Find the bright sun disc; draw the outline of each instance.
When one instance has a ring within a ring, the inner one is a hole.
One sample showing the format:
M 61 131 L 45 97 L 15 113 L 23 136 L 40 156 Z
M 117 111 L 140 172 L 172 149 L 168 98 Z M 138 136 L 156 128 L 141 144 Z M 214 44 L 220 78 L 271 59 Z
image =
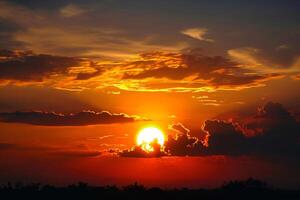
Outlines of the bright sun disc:
M 164 134 L 158 128 L 152 127 L 146 127 L 148 128 L 143 128 L 139 133 L 137 137 L 137 144 L 142 147 L 142 149 L 148 152 L 154 151 L 153 146 L 152 148 L 151 143 L 155 140 L 157 140 L 157 143 L 161 146 L 163 146 L 164 142 Z

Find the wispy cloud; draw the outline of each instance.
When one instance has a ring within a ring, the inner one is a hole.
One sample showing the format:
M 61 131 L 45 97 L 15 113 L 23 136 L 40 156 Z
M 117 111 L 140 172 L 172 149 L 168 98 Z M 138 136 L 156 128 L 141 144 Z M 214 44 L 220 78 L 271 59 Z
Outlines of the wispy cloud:
M 9 41 L 5 41 L 9 49 L 16 43 L 23 49 L 30 49 L 40 53 L 49 54 L 56 54 L 67 56 L 96 57 L 102 60 L 115 60 L 135 58 L 140 52 L 158 50 L 177 50 L 188 47 L 186 43 L 178 41 L 174 41 L 170 43 L 156 42 L 161 39 L 157 35 L 142 32 L 137 38 L 135 31 L 138 27 L 134 30 L 124 28 L 124 24 L 119 25 L 119 22 L 111 23 L 107 20 L 94 20 L 97 15 L 104 15 L 106 19 L 107 12 L 96 12 L 95 9 L 85 6 L 81 6 L 74 4 L 69 4 L 56 10 L 46 11 L 42 9 L 32 9 L 29 7 L 9 2 L 0 2 L 0 19 L 4 19 L 12 27 L 10 31 L 5 30 L 5 34 L 9 36 Z
M 233 49 L 228 50 L 227 52 L 231 59 L 239 63 L 241 67 L 251 69 L 256 71 L 260 73 L 269 73 L 294 74 L 300 72 L 300 61 L 299 52 L 290 52 L 288 56 L 286 54 L 282 54 L 281 50 L 288 51 L 289 47 L 285 45 L 282 45 L 272 50 L 267 50 L 254 47 L 244 47 Z
M 60 9 L 60 14 L 64 17 L 73 17 L 81 15 L 87 12 L 88 10 L 81 7 L 77 5 L 73 4 L 69 4 L 64 7 Z
M 203 41 L 210 42 L 214 42 L 214 40 L 209 38 L 206 38 L 207 32 L 208 34 L 208 29 L 206 28 L 199 28 L 195 27 L 197 28 L 192 28 L 186 29 L 181 31 L 181 33 L 192 38 Z

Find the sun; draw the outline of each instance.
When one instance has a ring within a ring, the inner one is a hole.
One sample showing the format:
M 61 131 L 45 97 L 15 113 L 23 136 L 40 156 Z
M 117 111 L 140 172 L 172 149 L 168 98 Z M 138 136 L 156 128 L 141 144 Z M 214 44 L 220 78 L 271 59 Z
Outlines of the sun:
M 162 131 L 155 127 L 145 127 L 147 128 L 143 128 L 138 134 L 137 139 L 137 145 L 142 147 L 141 148 L 145 151 L 147 152 L 151 152 L 155 150 L 154 149 L 152 145 L 152 143 L 156 140 L 159 145 L 162 146 L 163 146 L 165 138 L 164 139 L 164 135 Z

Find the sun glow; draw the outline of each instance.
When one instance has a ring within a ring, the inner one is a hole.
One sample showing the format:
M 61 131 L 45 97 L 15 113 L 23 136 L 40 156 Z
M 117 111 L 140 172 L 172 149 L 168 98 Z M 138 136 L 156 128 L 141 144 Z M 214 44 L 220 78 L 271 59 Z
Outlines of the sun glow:
M 145 151 L 150 152 L 154 151 L 152 144 L 156 140 L 159 145 L 162 146 L 163 146 L 165 138 L 164 139 L 164 135 L 162 131 L 155 127 L 146 127 L 148 128 L 144 128 L 138 133 L 137 140 L 137 145 L 141 146 L 141 148 Z

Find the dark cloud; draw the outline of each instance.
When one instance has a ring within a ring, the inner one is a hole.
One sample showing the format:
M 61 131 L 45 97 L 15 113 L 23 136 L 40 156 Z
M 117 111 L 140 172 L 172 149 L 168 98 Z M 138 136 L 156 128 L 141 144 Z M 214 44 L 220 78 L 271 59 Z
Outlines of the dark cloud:
M 192 155 L 197 155 L 205 148 L 204 145 L 200 139 L 196 137 L 191 136 L 190 134 L 190 130 L 184 126 L 180 123 L 176 123 L 178 124 L 172 124 L 169 128 L 176 131 L 177 133 L 175 137 L 168 135 L 168 138 L 166 142 L 165 141 L 165 146 L 164 151 L 168 153 L 169 155 L 178 156 L 182 156 L 189 155 L 194 156 Z
M 175 156 L 185 156 L 189 155 L 190 156 L 194 156 L 199 155 L 199 152 L 202 152 L 205 148 L 201 141 L 196 137 L 193 137 L 188 134 L 180 133 L 182 134 L 177 134 L 176 137 L 168 136 L 168 140 L 166 141 L 164 151 L 168 153 L 168 155 Z
M 191 51 L 186 51 L 181 54 L 175 53 L 169 53 L 165 54 L 160 52 L 145 54 L 142 55 L 142 61 L 130 63 L 131 68 L 138 68 L 143 69 L 137 73 L 136 71 L 124 73 L 123 79 L 134 79 L 157 78 L 166 78 L 174 80 L 180 80 L 185 78 L 192 77 L 191 83 L 195 82 L 204 83 L 211 86 L 245 86 L 262 82 L 272 78 L 279 77 L 279 74 L 259 74 L 252 70 L 246 69 L 241 67 L 240 64 L 221 56 L 207 56 L 196 50 L 189 50 Z
M 91 61 L 90 61 L 88 65 L 89 65 L 89 68 L 92 68 L 96 71 L 92 72 L 81 72 L 77 74 L 76 79 L 77 80 L 87 80 L 94 77 L 101 75 L 105 70 L 103 67 L 99 67 L 95 62 Z
M 77 74 L 76 80 L 86 80 L 94 77 L 99 75 L 103 72 L 102 70 L 98 70 L 92 73 L 81 73 Z
M 248 147 L 247 140 L 246 136 L 243 134 L 242 130 L 239 129 L 238 125 L 233 123 L 234 122 L 230 122 L 219 120 L 208 120 L 204 122 L 203 130 L 207 132 L 207 141 L 208 145 L 204 152 L 202 152 L 203 154 L 220 155 L 243 155 Z
M 300 125 L 292 114 L 281 105 L 282 104 L 270 102 L 259 109 L 256 115 L 240 120 L 239 123 L 230 121 L 216 120 L 206 120 L 202 128 L 206 135 L 200 139 L 200 131 L 197 137 L 190 136 L 190 130 L 179 123 L 171 125 L 170 128 L 176 131 L 177 135 L 174 137 L 168 134 L 168 138 L 163 147 L 159 149 L 160 154 L 157 153 L 151 156 L 159 155 L 180 156 L 198 156 L 221 155 L 236 156 L 247 155 L 272 158 L 277 157 L 294 158 L 300 155 Z M 135 147 L 131 150 L 125 150 L 120 156 L 148 157 L 150 156 L 139 147 Z
M 245 155 L 266 156 L 270 157 L 277 156 L 297 156 L 300 152 L 300 125 L 288 110 L 285 109 L 281 104 L 270 102 L 261 108 L 259 108 L 255 116 L 243 120 L 242 119 L 239 126 L 237 123 L 220 121 L 216 120 L 212 121 L 205 121 L 204 129 L 209 135 L 209 145 L 205 153 L 209 155 L 221 154 L 224 155 Z
M 66 73 L 70 67 L 79 66 L 82 60 L 78 58 L 57 56 L 41 54 L 35 54 L 30 51 L 20 51 L 0 50 L 0 79 L 10 80 L 27 81 L 42 81 L 46 77 L 57 74 Z
M 35 125 L 52 126 L 77 126 L 90 125 L 101 124 L 122 123 L 126 123 L 133 122 L 137 120 L 146 120 L 135 116 L 130 116 L 123 113 L 119 114 L 113 114 L 109 112 L 105 111 L 99 112 L 88 111 L 84 111 L 74 114 L 68 114 L 68 115 L 53 113 L 32 111 L 34 112 L 12 112 L 0 113 L 0 121 L 10 123 L 23 123 Z
M 144 158 L 151 157 L 157 157 L 166 156 L 167 154 L 158 143 L 156 140 L 154 140 L 151 145 L 153 147 L 153 151 L 151 152 L 147 152 L 143 150 L 141 146 L 135 146 L 130 149 L 126 150 L 124 150 L 118 153 L 120 156 L 125 157 L 146 157 Z
M 16 145 L 11 143 L 0 142 L 0 150 L 4 150 L 11 149 L 15 148 Z
M 137 74 L 125 74 L 123 78 L 126 79 L 138 79 L 150 77 L 161 78 L 168 78 L 178 80 L 196 74 L 198 78 L 208 78 L 210 72 L 220 69 L 232 69 L 237 68 L 237 64 L 232 62 L 229 60 L 220 56 L 211 57 L 200 54 L 193 53 L 189 54 L 187 53 L 179 55 L 176 53 L 166 53 L 156 52 L 152 53 L 144 54 L 142 56 L 143 59 L 149 59 L 142 62 L 147 65 L 151 67 Z M 141 61 L 137 67 L 143 66 Z
M 254 154 L 279 155 L 288 155 L 295 156 L 299 155 L 300 151 L 300 124 L 293 115 L 280 104 L 278 103 L 268 102 L 263 108 L 259 109 L 258 114 L 244 124 L 245 131 L 254 131 L 255 136 L 250 138 L 250 142 L 252 146 L 252 151 Z
M 258 112 L 257 118 L 272 119 L 276 120 L 277 119 L 287 121 L 294 121 L 294 118 L 289 111 L 284 108 L 282 104 L 272 102 L 268 102 L 265 106 L 259 109 Z

